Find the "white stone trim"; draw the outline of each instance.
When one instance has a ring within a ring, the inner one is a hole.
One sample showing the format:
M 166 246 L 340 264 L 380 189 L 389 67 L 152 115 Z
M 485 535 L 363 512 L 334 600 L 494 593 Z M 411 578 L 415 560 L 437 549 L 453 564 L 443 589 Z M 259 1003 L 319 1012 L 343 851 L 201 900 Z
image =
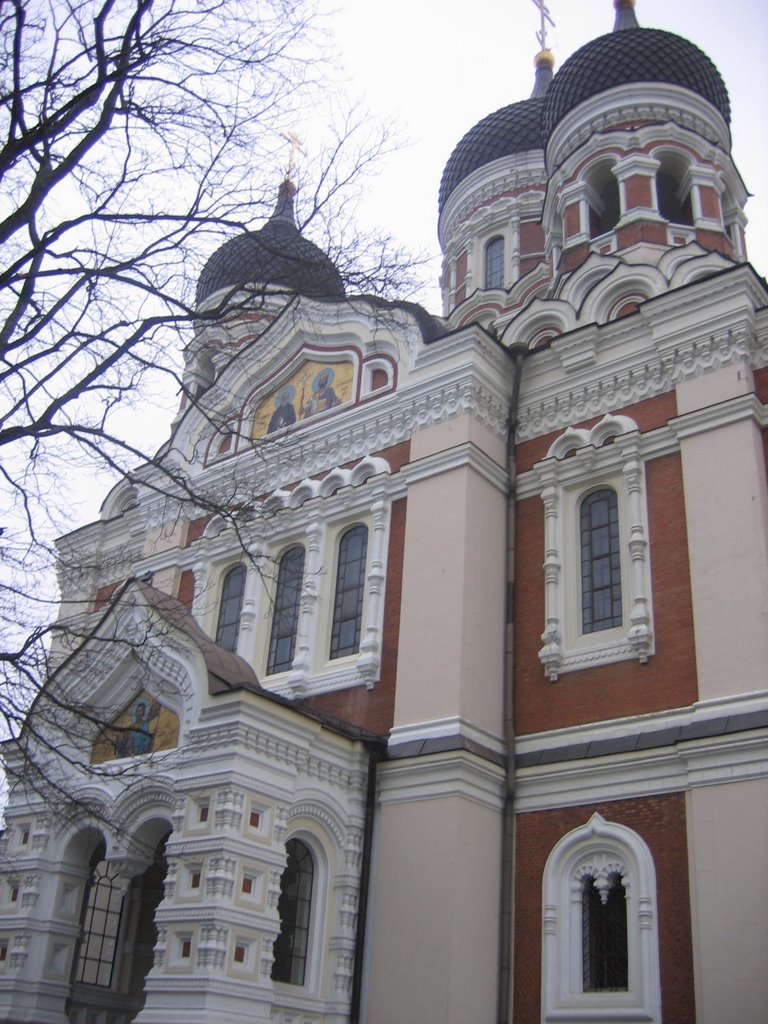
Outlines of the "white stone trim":
M 505 753 L 506 747 L 502 737 L 483 729 L 459 716 L 453 716 L 446 718 L 393 727 L 389 735 L 389 747 L 391 748 L 402 744 L 456 736 L 461 736 L 472 742 L 498 753 Z
M 653 652 L 650 573 L 644 469 L 640 454 L 638 426 L 629 417 L 607 415 L 590 430 L 569 428 L 552 443 L 545 459 L 535 467 L 541 488 L 545 519 L 544 579 L 545 589 L 545 624 L 539 658 L 549 679 L 555 682 L 561 673 L 635 657 L 644 663 Z M 578 625 L 581 619 L 580 570 L 577 521 L 579 504 L 583 495 L 600 486 L 610 487 L 618 495 L 623 623 L 621 627 L 584 634 Z M 616 441 L 606 449 L 602 447 L 610 437 Z
M 722 733 L 701 739 L 683 740 L 623 753 L 587 758 L 576 754 L 572 759 L 517 769 L 516 774 L 516 811 L 522 812 L 686 791 L 694 787 L 718 785 L 753 779 L 768 779 L 768 728 L 740 732 Z M 660 730 L 660 738 L 681 726 L 706 727 L 707 723 L 747 713 L 768 710 L 767 691 L 742 698 L 701 702 L 689 708 L 606 722 L 516 738 L 516 755 L 523 756 L 572 746 L 581 750 L 603 741 L 628 736 L 647 737 Z
M 658 944 L 658 914 L 655 870 L 651 853 L 643 838 L 625 826 L 607 821 L 596 812 L 587 824 L 570 832 L 559 841 L 549 855 L 544 871 L 542 893 L 542 1024 L 600 1024 L 636 1023 L 661 1024 L 661 1001 Z M 583 991 L 582 968 L 581 878 L 587 873 L 604 874 L 619 871 L 626 891 L 627 931 L 629 968 L 628 991 Z
M 458 798 L 470 800 L 496 812 L 500 812 L 503 806 L 505 776 L 503 767 L 469 753 L 459 751 L 385 762 L 379 767 L 379 805 L 383 805 L 448 798 Z

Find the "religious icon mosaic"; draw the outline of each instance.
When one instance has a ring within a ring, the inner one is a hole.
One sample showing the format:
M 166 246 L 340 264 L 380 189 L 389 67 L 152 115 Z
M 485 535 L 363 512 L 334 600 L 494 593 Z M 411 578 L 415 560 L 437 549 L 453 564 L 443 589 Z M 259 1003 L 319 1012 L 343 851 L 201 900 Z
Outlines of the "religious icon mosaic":
M 91 763 L 97 764 L 114 759 L 138 756 L 174 747 L 178 744 L 179 723 L 178 716 L 146 691 L 142 691 L 131 703 L 99 736 L 92 749 Z
M 278 432 L 350 402 L 353 396 L 354 367 L 351 362 L 329 364 L 311 361 L 302 364 L 291 377 L 259 404 L 254 417 L 252 436 L 258 438 Z

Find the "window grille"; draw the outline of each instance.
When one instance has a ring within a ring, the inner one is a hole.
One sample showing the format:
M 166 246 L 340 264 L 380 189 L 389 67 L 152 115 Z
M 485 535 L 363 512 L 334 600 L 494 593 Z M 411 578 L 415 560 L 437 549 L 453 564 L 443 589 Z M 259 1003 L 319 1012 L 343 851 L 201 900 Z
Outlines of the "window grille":
M 582 633 L 590 633 L 622 625 L 621 563 L 617 495 L 612 489 L 602 489 L 588 495 L 581 504 L 580 517 L 581 560 L 582 620 Z
M 297 839 L 291 839 L 286 843 L 287 863 L 281 878 L 278 906 L 281 928 L 273 948 L 274 960 L 271 975 L 273 980 L 300 985 L 304 984 L 308 949 L 314 866 L 310 851 L 304 843 Z
M 300 544 L 287 550 L 280 560 L 278 573 L 268 657 L 267 674 L 288 670 L 293 662 L 299 615 L 305 557 L 305 550 Z
M 244 565 L 238 565 L 227 573 L 224 579 L 216 634 L 216 643 L 226 650 L 236 653 L 246 576 L 246 569 Z
M 619 874 L 610 875 L 610 888 L 601 892 L 597 888 L 593 877 L 584 878 L 582 890 L 582 934 L 583 986 L 585 992 L 606 991 L 626 991 L 628 987 L 628 955 L 626 893 Z
M 355 526 L 344 534 L 340 540 L 330 651 L 330 658 L 334 659 L 357 653 L 359 649 L 363 604 L 365 588 L 368 531 L 365 526 Z

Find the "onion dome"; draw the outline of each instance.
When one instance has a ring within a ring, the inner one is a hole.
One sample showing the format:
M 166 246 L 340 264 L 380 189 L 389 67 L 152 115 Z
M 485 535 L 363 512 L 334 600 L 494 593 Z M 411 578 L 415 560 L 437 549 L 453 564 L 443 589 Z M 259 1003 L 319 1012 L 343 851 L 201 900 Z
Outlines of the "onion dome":
M 259 230 L 242 234 L 226 242 L 208 259 L 199 277 L 196 295 L 198 305 L 214 293 L 225 288 L 233 290 L 249 285 L 271 286 L 307 296 L 340 298 L 344 297 L 344 286 L 338 270 L 330 258 L 317 246 L 302 236 L 296 223 L 293 202 L 296 188 L 288 178 L 281 183 L 275 211 L 265 225 Z
M 549 51 L 543 49 L 536 58 L 536 80 L 531 98 L 508 105 L 485 117 L 464 136 L 453 151 L 445 167 L 441 181 L 438 204 L 440 214 L 452 192 L 476 170 L 500 158 L 545 147 L 542 129 L 543 98 L 552 79 L 553 58 Z
M 561 119 L 585 100 L 616 87 L 633 83 L 663 83 L 681 87 L 699 95 L 719 111 L 727 124 L 730 120 L 730 105 L 727 90 L 715 65 L 700 49 L 686 39 L 661 30 L 640 28 L 634 16 L 633 3 L 628 0 L 616 0 L 617 13 L 614 31 L 589 42 L 564 62 L 547 93 L 544 111 L 544 132 L 547 139 Z

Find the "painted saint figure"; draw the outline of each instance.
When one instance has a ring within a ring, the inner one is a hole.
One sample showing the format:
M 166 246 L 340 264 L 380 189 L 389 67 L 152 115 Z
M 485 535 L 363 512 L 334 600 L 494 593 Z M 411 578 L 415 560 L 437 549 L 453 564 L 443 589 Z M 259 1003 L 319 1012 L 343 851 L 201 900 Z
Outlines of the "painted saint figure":
M 312 394 L 306 403 L 302 400 L 300 407 L 300 418 L 304 419 L 334 407 L 340 403 L 332 385 L 334 377 L 333 369 L 326 367 L 315 376 L 312 385 Z
M 276 408 L 271 417 L 267 429 L 267 433 L 271 433 L 283 428 L 293 425 L 296 421 L 296 415 L 293 403 L 295 396 L 295 389 L 292 384 L 282 389 L 278 393 L 275 399 Z
M 131 713 L 132 724 L 124 729 L 115 741 L 115 756 L 120 757 L 136 756 L 151 752 L 153 748 L 154 737 L 150 731 L 150 723 L 159 716 L 161 709 L 160 703 L 156 699 L 149 703 L 145 698 L 140 698 L 135 704 Z

